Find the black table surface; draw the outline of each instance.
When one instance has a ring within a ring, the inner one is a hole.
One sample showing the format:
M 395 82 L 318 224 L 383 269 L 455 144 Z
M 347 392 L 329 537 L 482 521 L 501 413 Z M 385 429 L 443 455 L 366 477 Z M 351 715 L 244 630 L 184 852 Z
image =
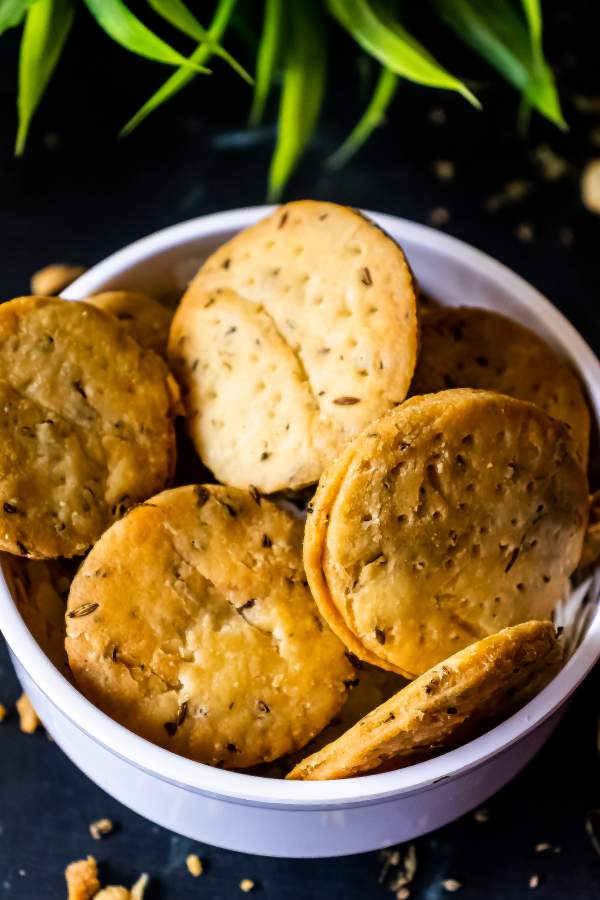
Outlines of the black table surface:
M 578 1 L 548 5 L 547 50 L 558 73 L 570 132 L 563 134 L 535 118 L 526 139 L 515 136 L 516 100 L 510 90 L 480 81 L 485 110 L 476 114 L 462 100 L 402 83 L 386 128 L 344 170 L 332 172 L 321 165 L 350 127 L 363 99 L 353 51 L 336 47 L 331 96 L 315 141 L 285 196 L 329 199 L 427 222 L 436 207 L 449 211 L 444 229 L 500 259 L 544 292 L 571 320 L 597 352 L 600 348 L 600 220 L 581 206 L 579 176 L 586 162 L 598 154 L 599 113 L 590 113 L 580 98 L 600 95 L 597 38 L 600 15 L 595 3 Z M 32 130 L 27 156 L 19 162 L 12 157 L 17 35 L 2 41 L 0 93 L 0 292 L 3 299 L 27 292 L 29 275 L 43 264 L 61 260 L 90 265 L 134 239 L 165 226 L 209 212 L 262 203 L 274 121 L 252 133 L 243 131 L 248 97 L 227 71 L 195 84 L 123 142 L 115 139 L 116 130 L 165 76 L 162 68 L 130 57 L 93 29 L 84 12 Z M 378 881 L 383 862 L 378 852 L 336 860 L 305 861 L 259 858 L 199 845 L 153 825 L 119 805 L 81 774 L 43 734 L 21 735 L 14 711 L 0 727 L 0 896 L 18 900 L 65 897 L 63 870 L 67 862 L 91 852 L 100 859 L 103 883 L 131 884 L 142 870 L 152 875 L 147 900 L 236 897 L 242 877 L 256 881 L 256 895 L 289 900 L 321 896 L 334 900 L 393 896 L 386 881 Z M 600 675 L 598 668 L 578 692 L 555 735 L 522 773 L 487 804 L 490 819 L 484 824 L 470 815 L 416 841 L 418 866 L 410 896 L 430 900 L 446 895 L 441 882 L 451 877 L 462 882 L 460 897 L 521 900 L 536 891 L 548 899 L 591 900 L 600 896 L 600 858 L 584 828 L 587 811 L 600 807 L 600 768 L 597 745 Z M 0 701 L 11 708 L 20 690 L 3 645 L 0 649 Z M 564 174 L 554 182 L 542 177 L 538 149 L 545 144 L 567 162 Z M 527 196 L 491 212 L 489 199 L 512 180 L 527 181 Z M 99 844 L 89 837 L 88 823 L 105 815 L 116 822 L 116 832 Z M 185 870 L 185 856 L 196 851 L 205 863 L 205 874 L 196 881 Z M 435 160 L 453 160 L 456 176 L 445 182 L 435 175 Z M 554 849 L 541 853 L 534 849 L 542 841 Z M 531 875 L 540 875 L 539 888 L 529 887 Z

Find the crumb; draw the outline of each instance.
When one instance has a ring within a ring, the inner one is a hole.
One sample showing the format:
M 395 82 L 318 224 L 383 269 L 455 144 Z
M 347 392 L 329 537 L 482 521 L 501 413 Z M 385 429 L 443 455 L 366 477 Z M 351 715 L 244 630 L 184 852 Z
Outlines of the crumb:
M 596 213 L 600 213 L 600 159 L 595 159 L 588 163 L 583 170 L 581 177 L 581 191 L 582 201 L 589 211 Z
M 41 723 L 27 695 L 24 692 L 17 701 L 16 706 L 19 715 L 20 721 L 19 725 L 21 732 L 28 734 L 33 734 Z
M 508 182 L 507 182 L 504 188 L 504 193 L 507 199 L 514 202 L 523 199 L 531 191 L 531 182 L 524 179 L 514 179 Z
M 480 808 L 474 812 L 473 817 L 476 822 L 480 824 L 484 824 L 489 822 L 490 817 L 489 812 L 486 808 Z
M 51 296 L 59 294 L 62 291 L 85 271 L 84 267 L 67 264 L 51 264 L 33 274 L 30 281 L 31 292 L 35 295 L 42 296 Z
M 530 889 L 535 889 L 539 886 L 540 882 L 540 878 L 538 874 L 533 874 L 529 879 L 528 884 Z
M 94 900 L 131 900 L 131 895 L 129 890 L 121 886 L 107 886 L 94 896 Z
M 462 883 L 457 880 L 453 878 L 449 878 L 442 881 L 442 887 L 448 892 L 455 892 L 459 890 L 463 887 Z
M 200 859 L 197 854 L 189 854 L 186 859 L 186 865 L 189 872 L 193 877 L 200 877 L 203 873 L 203 865 Z
M 410 888 L 404 887 L 397 891 L 396 896 L 396 900 L 408 900 L 410 897 Z
M 444 207 L 438 207 L 431 210 L 428 216 L 428 221 L 435 226 L 440 226 L 445 224 L 449 221 L 450 217 L 448 209 Z
M 541 842 L 535 845 L 535 852 L 540 853 L 548 851 L 552 849 L 552 844 L 545 842 Z
M 253 880 L 246 878 L 240 882 L 239 888 L 242 892 L 247 893 L 253 890 L 255 886 L 255 884 Z
M 111 820 L 107 818 L 102 818 L 89 824 L 89 831 L 93 839 L 99 840 L 113 831 L 113 824 Z
M 142 873 L 131 889 L 131 900 L 143 900 L 144 894 L 150 880 L 148 874 Z
M 438 160 L 433 163 L 433 171 L 437 178 L 444 181 L 448 181 L 453 179 L 455 175 L 455 165 L 453 161 L 449 160 Z
M 549 182 L 556 181 L 563 177 L 568 172 L 568 164 L 566 160 L 555 153 L 550 146 L 546 144 L 542 144 L 535 148 L 533 155 L 534 159 L 538 166 L 542 179 Z
M 87 859 L 73 862 L 68 865 L 65 871 L 65 877 L 67 885 L 68 895 L 68 900 L 89 900 L 96 895 L 100 888 L 96 861 L 93 856 L 88 856 Z
M 520 223 L 515 230 L 516 237 L 521 241 L 525 243 L 531 242 L 533 240 L 534 234 L 533 226 L 529 223 Z
M 447 120 L 447 115 L 444 109 L 438 107 L 431 110 L 429 114 L 429 120 L 431 124 L 439 126 L 445 124 Z
M 5 719 L 7 715 L 7 711 L 6 707 L 2 704 L 0 702 L 0 722 L 1 722 Z

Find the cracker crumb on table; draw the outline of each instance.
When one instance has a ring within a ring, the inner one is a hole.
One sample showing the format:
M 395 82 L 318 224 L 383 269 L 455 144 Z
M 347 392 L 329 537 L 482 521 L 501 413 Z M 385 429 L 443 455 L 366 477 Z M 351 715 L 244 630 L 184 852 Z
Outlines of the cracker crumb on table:
M 28 734 L 34 734 L 40 724 L 40 720 L 27 695 L 24 692 L 17 701 L 16 706 L 20 720 L 19 725 L 21 732 Z
M 253 880 L 244 877 L 240 883 L 239 887 L 242 892 L 247 893 L 253 890 L 255 886 L 255 884 Z
M 95 840 L 99 840 L 108 835 L 114 830 L 113 822 L 107 818 L 102 818 L 89 824 L 89 831 L 91 835 Z
M 86 859 L 72 862 L 67 867 L 65 871 L 65 876 L 68 893 L 67 900 L 91 900 L 97 893 L 100 889 L 100 885 L 95 857 L 89 856 Z
M 463 886 L 461 882 L 454 878 L 449 878 L 442 881 L 442 886 L 444 890 L 451 893 L 459 891 Z
M 131 900 L 143 900 L 144 894 L 150 880 L 147 873 L 142 873 L 131 889 Z
M 201 860 L 197 854 L 189 854 L 186 859 L 186 865 L 189 872 L 193 877 L 200 877 L 203 873 L 203 865 Z
M 0 724 L 6 717 L 8 712 L 6 707 L 2 704 L 0 702 Z

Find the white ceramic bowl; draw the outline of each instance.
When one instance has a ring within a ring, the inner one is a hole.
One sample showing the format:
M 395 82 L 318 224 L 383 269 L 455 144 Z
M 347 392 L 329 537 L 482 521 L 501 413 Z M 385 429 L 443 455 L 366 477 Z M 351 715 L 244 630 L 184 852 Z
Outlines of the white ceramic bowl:
M 89 703 L 49 662 L 21 620 L 3 578 L 0 582 L 0 620 L 19 678 L 52 736 L 74 763 L 107 792 L 148 819 L 191 838 L 222 847 L 265 855 L 296 857 L 336 856 L 365 851 L 416 837 L 460 816 L 485 800 L 513 777 L 543 744 L 557 724 L 566 701 L 600 655 L 600 612 L 593 608 L 582 643 L 556 678 L 524 708 L 484 735 L 452 752 L 398 771 L 333 782 L 289 782 L 224 771 L 190 761 L 153 745 L 122 727 Z M 424 289 L 448 304 L 489 305 L 530 326 L 572 360 L 584 380 L 596 418 L 600 420 L 600 363 L 581 337 L 548 301 L 511 271 L 480 252 L 440 232 L 390 216 L 371 214 L 374 219 L 401 243 Z M 64 293 L 67 299 L 79 299 L 102 289 L 121 287 L 167 291 L 191 272 L 189 260 L 199 260 L 233 233 L 262 217 L 268 209 L 254 208 L 208 216 L 163 230 L 122 250 L 87 272 Z

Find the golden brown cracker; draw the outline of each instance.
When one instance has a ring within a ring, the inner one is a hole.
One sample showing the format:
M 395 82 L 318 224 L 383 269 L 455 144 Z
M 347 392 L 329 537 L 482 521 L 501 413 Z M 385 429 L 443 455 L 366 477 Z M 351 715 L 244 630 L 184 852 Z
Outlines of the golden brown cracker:
M 562 652 L 552 624 L 546 621 L 530 621 L 501 631 L 469 646 L 427 671 L 367 715 L 335 741 L 302 761 L 290 772 L 289 779 L 326 780 L 365 774 L 385 764 L 406 762 L 446 749 L 472 737 L 486 725 L 492 724 L 520 707 L 546 685 L 556 672 L 561 662 Z
M 569 589 L 569 577 L 579 559 L 587 514 L 587 485 L 566 427 L 532 404 L 489 392 L 462 389 L 415 397 L 365 430 L 323 475 L 308 518 L 304 544 L 305 567 L 313 595 L 330 626 L 358 657 L 411 677 L 426 670 L 458 649 L 500 629 L 533 618 L 547 618 Z
M 270 760 L 301 747 L 331 720 L 343 703 L 355 673 L 340 642 L 321 620 L 307 586 L 301 560 L 302 522 L 254 493 L 210 485 L 184 487 L 165 492 L 136 508 L 104 534 L 84 562 L 71 587 L 67 620 L 67 650 L 74 679 L 86 695 L 106 712 L 142 736 L 195 760 L 238 769 Z
M 174 318 L 169 341 L 169 358 L 183 388 L 190 433 L 200 455 L 218 478 L 241 488 L 253 484 L 265 492 L 301 487 L 317 480 L 325 466 L 362 427 L 404 399 L 414 370 L 419 339 L 414 280 L 401 248 L 375 225 L 355 210 L 329 203 L 302 201 L 286 204 L 218 249 L 205 263 L 191 283 Z M 237 393 L 245 402 L 234 403 Z
M 131 505 L 166 487 L 172 476 L 175 462 L 174 411 L 178 390 L 164 363 L 154 354 L 140 348 L 111 317 L 85 303 L 66 302 L 56 298 L 24 297 L 0 306 L 0 400 L 4 413 L 0 423 L 0 548 L 18 555 L 42 558 L 80 555 Z

